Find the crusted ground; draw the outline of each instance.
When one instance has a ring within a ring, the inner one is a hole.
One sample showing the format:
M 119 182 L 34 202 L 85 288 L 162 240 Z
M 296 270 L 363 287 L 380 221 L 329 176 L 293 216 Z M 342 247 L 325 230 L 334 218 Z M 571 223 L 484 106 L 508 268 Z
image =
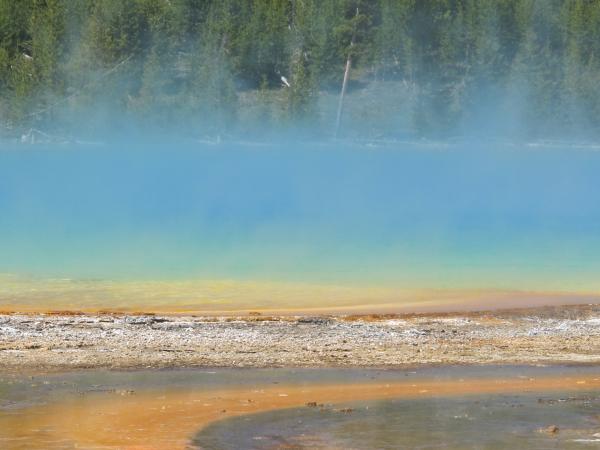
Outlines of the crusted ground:
M 8 314 L 0 315 L 0 367 L 9 370 L 33 369 L 116 368 L 154 368 L 202 366 L 237 367 L 316 367 L 331 366 L 386 367 L 426 364 L 545 363 L 600 363 L 600 306 L 586 305 L 477 313 L 319 317 L 273 317 L 255 316 L 235 318 L 139 315 L 134 316 L 109 314 L 89 315 L 65 314 L 31 315 Z

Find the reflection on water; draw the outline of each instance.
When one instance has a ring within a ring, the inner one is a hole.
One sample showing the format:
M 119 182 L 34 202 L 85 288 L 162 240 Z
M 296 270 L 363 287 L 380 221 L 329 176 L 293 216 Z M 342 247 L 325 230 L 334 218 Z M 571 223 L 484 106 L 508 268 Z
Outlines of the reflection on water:
M 444 442 L 447 448 L 503 448 L 518 440 L 533 448 L 566 448 L 582 444 L 581 439 L 595 440 L 594 434 L 600 431 L 600 369 L 593 367 L 434 367 L 415 370 L 326 370 L 251 369 L 136 371 L 126 372 L 94 371 L 55 375 L 0 375 L 0 449 L 186 449 L 192 444 L 206 449 L 283 448 L 429 448 Z M 560 427 L 559 433 L 545 434 L 537 430 L 555 424 Z
M 305 407 L 239 417 L 219 422 L 207 428 L 195 438 L 196 447 L 207 450 L 228 449 L 396 449 L 400 448 L 421 449 L 459 449 L 472 448 L 501 449 L 514 448 L 547 449 L 551 448 L 572 449 L 586 448 L 581 444 L 600 444 L 600 392 L 595 390 L 584 392 L 562 392 L 549 395 L 475 395 L 464 398 L 440 398 L 421 400 L 391 400 L 354 403 L 341 409 L 330 407 Z

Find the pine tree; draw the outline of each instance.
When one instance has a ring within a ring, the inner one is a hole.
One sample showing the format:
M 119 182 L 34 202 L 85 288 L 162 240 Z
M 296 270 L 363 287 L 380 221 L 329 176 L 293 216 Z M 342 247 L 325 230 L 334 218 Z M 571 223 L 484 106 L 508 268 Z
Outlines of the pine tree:
M 394 100 L 403 111 L 414 105 L 414 129 L 425 135 L 449 136 L 475 124 L 478 131 L 495 127 L 481 118 L 498 117 L 498 122 L 511 121 L 536 136 L 569 132 L 600 134 L 600 2 L 587 0 L 168 0 L 0 0 L 0 122 L 3 127 L 59 126 L 97 129 L 102 120 L 110 127 L 136 120 L 170 128 L 191 119 L 195 126 L 213 134 L 268 123 L 267 116 L 279 121 L 273 128 L 296 126 L 312 119 L 316 128 L 329 131 L 335 119 L 332 98 L 338 94 L 345 77 L 352 110 L 346 120 L 356 120 L 358 110 L 376 109 L 386 89 L 397 89 L 393 100 L 386 98 L 387 117 L 395 116 Z M 372 126 L 393 127 L 393 119 Z M 353 99 L 368 95 L 358 108 Z M 282 87 L 282 76 L 289 81 L 290 87 Z M 238 128 L 238 118 L 247 124 Z
M 414 76 L 413 69 L 413 38 L 410 31 L 410 22 L 415 4 L 415 0 L 396 1 L 392 0 L 380 0 L 380 25 L 377 30 L 377 40 L 379 75 L 384 79 L 392 79 L 407 78 L 412 80 Z
M 561 102 L 564 76 L 562 60 L 563 44 L 563 36 L 561 26 L 561 0 L 549 0 L 543 3 L 536 2 L 529 0 L 522 0 L 518 17 L 521 25 L 525 29 L 524 36 L 514 62 L 512 75 L 513 83 L 519 87 L 518 97 L 525 100 L 522 114 L 522 118 L 527 126 L 527 133 L 531 134 L 544 133 L 552 133 L 565 122 L 564 108 Z
M 233 19 L 232 17 L 234 5 L 233 1 L 224 0 L 223 2 L 213 3 L 210 10 L 197 46 L 192 65 L 192 71 L 193 75 L 189 86 L 190 107 L 193 113 L 194 128 L 214 136 L 219 136 L 232 130 L 235 126 L 237 98 L 232 66 L 229 57 Z
M 0 94 L 2 121 L 11 124 L 23 121 L 27 110 L 32 106 L 28 99 L 28 94 L 34 89 L 33 66 L 31 56 L 30 20 L 33 9 L 33 0 L 18 2 L 11 0 L 0 0 L 0 73 L 2 77 Z
M 37 91 L 36 109 L 45 110 L 43 119 L 51 120 L 53 111 L 47 107 L 62 98 L 65 90 L 64 75 L 61 70 L 64 54 L 64 40 L 65 26 L 64 19 L 66 6 L 63 0 L 34 0 L 30 26 L 31 46 L 33 66 L 33 82 Z M 40 114 L 37 119 L 42 119 Z
M 290 57 L 289 52 L 289 44 L 291 37 L 289 7 L 288 2 L 279 0 L 249 0 L 245 12 L 249 20 L 240 27 L 237 43 L 237 72 L 241 80 L 245 81 L 246 87 L 257 88 L 265 76 L 272 86 L 278 86 L 280 82 L 280 77 L 287 75 Z
M 184 49 L 185 37 L 182 32 L 185 28 L 185 21 L 182 10 L 184 5 L 180 3 L 158 3 L 151 1 L 145 1 L 139 5 L 148 29 L 147 45 L 142 64 L 141 85 L 134 103 L 135 111 L 144 119 L 150 121 L 152 126 L 171 128 L 176 124 L 181 115 L 176 113 L 182 98 L 182 87 L 188 75 L 185 64 L 182 69 L 181 55 Z
M 292 1 L 290 13 L 290 30 L 292 34 L 290 41 L 290 65 L 288 71 L 290 75 L 291 86 L 288 90 L 288 107 L 289 117 L 296 126 L 299 122 L 306 126 L 306 121 L 315 116 L 317 89 L 315 83 L 315 71 L 317 67 L 316 62 L 312 58 L 312 49 L 315 45 L 311 40 L 313 21 L 316 11 L 315 4 L 311 2 L 300 2 Z

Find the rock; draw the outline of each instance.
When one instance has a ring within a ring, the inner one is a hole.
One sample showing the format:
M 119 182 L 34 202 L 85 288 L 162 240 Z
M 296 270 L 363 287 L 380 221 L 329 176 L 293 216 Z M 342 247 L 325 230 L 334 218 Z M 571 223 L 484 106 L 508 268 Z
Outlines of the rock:
M 121 390 L 117 390 L 114 392 L 118 395 L 125 396 L 134 395 L 135 393 L 135 391 L 133 390 L 128 390 L 125 389 Z
M 154 317 L 142 316 L 126 316 L 123 321 L 127 324 L 134 325 L 149 325 L 153 323 L 154 321 Z
M 331 319 L 327 318 L 315 317 L 302 317 L 297 320 L 297 323 L 302 324 L 306 324 L 325 325 L 332 323 Z

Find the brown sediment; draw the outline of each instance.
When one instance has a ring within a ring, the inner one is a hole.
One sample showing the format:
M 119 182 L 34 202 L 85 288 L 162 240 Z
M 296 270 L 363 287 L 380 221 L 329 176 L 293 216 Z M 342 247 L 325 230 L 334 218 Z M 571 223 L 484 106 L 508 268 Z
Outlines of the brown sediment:
M 186 449 L 195 433 L 212 422 L 241 415 L 315 404 L 331 408 L 334 403 L 338 411 L 348 411 L 348 402 L 394 398 L 422 398 L 502 393 L 513 394 L 538 392 L 591 390 L 600 388 L 600 377 L 586 375 L 577 377 L 546 376 L 538 378 L 426 380 L 384 383 L 380 382 L 327 385 L 271 385 L 242 388 L 211 390 L 199 390 L 141 391 L 120 396 L 113 393 L 96 393 L 54 404 L 30 408 L 19 414 L 0 416 L 4 439 L 25 440 L 27 449 L 52 449 L 52 441 L 83 448 L 144 450 L 165 449 Z
M 55 316 L 98 316 L 102 315 L 115 316 L 157 316 L 178 317 L 185 316 L 232 320 L 292 320 L 297 317 L 308 316 L 330 317 L 347 321 L 379 321 L 395 319 L 408 319 L 422 317 L 458 317 L 483 318 L 491 316 L 515 316 L 528 314 L 549 316 L 569 310 L 593 310 L 600 305 L 600 301 L 580 303 L 578 298 L 571 302 L 550 302 L 531 305 L 506 303 L 493 306 L 478 303 L 450 304 L 446 305 L 436 304 L 374 304 L 339 306 L 329 306 L 306 308 L 273 308 L 257 310 L 238 309 L 220 310 L 149 308 L 145 310 L 126 308 L 105 309 L 85 308 L 64 310 L 46 309 L 39 306 L 33 307 L 29 305 L 15 305 L 8 309 L 0 310 L 0 315 Z
M 84 315 L 86 314 L 82 311 L 74 310 L 51 310 L 44 313 L 48 315 L 61 316 L 77 316 Z

